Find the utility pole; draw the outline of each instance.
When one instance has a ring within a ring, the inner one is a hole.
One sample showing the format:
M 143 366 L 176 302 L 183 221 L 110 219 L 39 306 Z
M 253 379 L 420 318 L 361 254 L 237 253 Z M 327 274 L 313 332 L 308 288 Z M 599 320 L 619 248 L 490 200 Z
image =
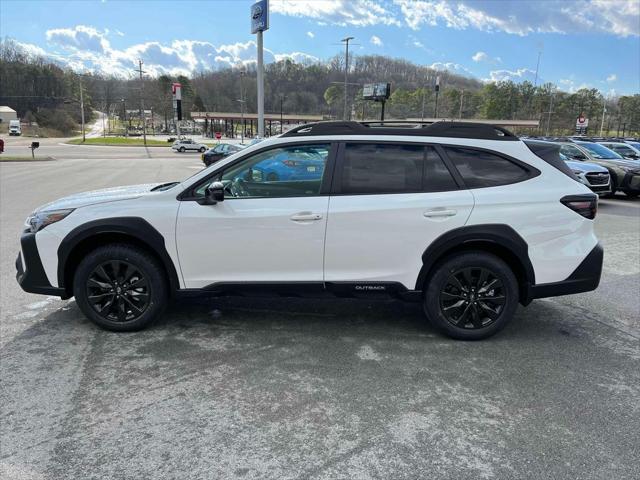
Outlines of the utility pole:
M 606 110 L 606 98 L 607 97 L 603 96 L 603 106 L 601 124 L 600 133 L 600 137 L 602 137 Z
M 144 89 L 143 74 L 147 72 L 142 71 L 142 65 L 143 63 L 141 59 L 139 59 L 139 68 L 135 71 L 139 73 L 140 83 L 140 90 L 141 118 L 142 120 L 144 145 L 147 146 L 146 133 L 146 118 L 144 104 Z
M 464 89 L 462 89 L 461 92 L 460 104 L 459 115 L 459 119 L 462 119 L 463 106 L 464 94 Z
M 105 117 L 106 103 L 107 102 L 103 101 L 102 116 L 102 122 L 103 134 L 103 138 L 106 138 L 105 123 Z
M 283 132 L 283 102 L 286 97 L 285 96 L 281 94 L 280 97 L 280 134 L 284 133 Z
M 348 92 L 348 79 L 349 57 L 349 42 L 355 38 L 350 36 L 341 40 L 341 42 L 345 43 L 345 66 L 344 89 L 344 109 L 343 118 L 345 121 L 348 120 L 348 102 L 347 98 Z
M 550 131 L 551 117 L 553 109 L 554 93 L 554 88 L 552 85 L 550 93 L 550 104 L 547 119 L 546 137 L 547 136 L 549 136 Z
M 80 99 L 81 117 L 81 123 L 82 131 L 83 143 L 84 143 L 86 139 L 85 134 L 85 117 L 84 110 L 83 93 L 82 76 L 79 76 Z
M 435 93 L 435 105 L 434 118 L 438 119 L 438 100 L 440 85 L 440 76 L 437 76 L 435 82 L 435 87 L 434 85 Z
M 425 81 L 425 85 L 423 85 L 422 98 L 421 118 L 421 122 L 425 121 L 424 120 L 425 111 L 426 91 L 426 84 L 429 80 L 431 78 L 427 77 Z
M 122 99 L 121 99 L 123 107 L 123 115 L 122 119 L 125 131 L 125 137 L 129 136 L 128 135 L 128 131 L 126 123 L 127 122 L 126 113 L 126 102 L 124 98 Z

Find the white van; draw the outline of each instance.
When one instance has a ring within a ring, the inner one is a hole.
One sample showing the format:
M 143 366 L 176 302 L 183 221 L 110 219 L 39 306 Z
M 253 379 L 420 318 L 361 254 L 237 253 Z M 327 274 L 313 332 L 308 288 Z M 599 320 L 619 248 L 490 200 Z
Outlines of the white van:
M 9 135 L 12 136 L 20 136 L 21 134 L 21 128 L 20 121 L 18 120 L 10 120 L 9 129 Z

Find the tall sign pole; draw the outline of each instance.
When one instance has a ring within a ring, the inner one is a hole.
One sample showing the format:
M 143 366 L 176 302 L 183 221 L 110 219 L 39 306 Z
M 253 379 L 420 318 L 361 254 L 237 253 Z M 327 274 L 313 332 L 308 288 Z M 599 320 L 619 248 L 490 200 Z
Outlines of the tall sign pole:
M 260 0 L 251 6 L 251 34 L 257 34 L 257 99 L 258 121 L 258 136 L 264 139 L 264 77 L 263 54 L 263 32 L 269 28 L 269 5 L 268 0 Z
M 176 127 L 176 133 L 178 138 L 180 138 L 180 123 L 182 119 L 181 93 L 181 83 L 173 83 L 172 86 L 173 106 L 174 110 L 174 116 Z
M 342 38 L 341 42 L 345 43 L 345 67 L 344 90 L 344 109 L 343 118 L 345 121 L 348 120 L 348 79 L 349 57 L 349 42 L 355 38 L 353 37 L 347 37 L 343 39 Z

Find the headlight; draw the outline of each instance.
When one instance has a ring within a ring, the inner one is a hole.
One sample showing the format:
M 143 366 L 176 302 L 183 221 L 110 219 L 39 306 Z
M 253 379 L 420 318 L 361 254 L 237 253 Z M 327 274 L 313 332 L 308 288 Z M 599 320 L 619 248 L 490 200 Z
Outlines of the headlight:
M 60 221 L 70 214 L 75 209 L 62 209 L 60 210 L 56 210 L 40 212 L 35 213 L 28 217 L 25 223 L 29 228 L 32 233 L 35 233 L 49 225 Z

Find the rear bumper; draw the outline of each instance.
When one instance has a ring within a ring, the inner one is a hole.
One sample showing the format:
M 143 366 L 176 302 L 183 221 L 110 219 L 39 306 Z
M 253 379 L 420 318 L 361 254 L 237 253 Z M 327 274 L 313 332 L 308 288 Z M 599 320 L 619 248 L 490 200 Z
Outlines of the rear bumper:
M 530 303 L 533 299 L 567 295 L 591 291 L 597 288 L 600 281 L 602 269 L 604 253 L 602 246 L 597 244 L 568 278 L 563 281 L 529 286 L 526 297 L 521 301 L 525 305 Z
M 66 289 L 54 287 L 50 284 L 43 267 L 36 244 L 36 234 L 28 232 L 23 234 L 20 240 L 21 244 L 21 253 L 19 253 L 15 263 L 16 269 L 16 279 L 22 289 L 27 292 L 32 293 L 58 296 L 64 299 L 69 297 L 65 290 Z

